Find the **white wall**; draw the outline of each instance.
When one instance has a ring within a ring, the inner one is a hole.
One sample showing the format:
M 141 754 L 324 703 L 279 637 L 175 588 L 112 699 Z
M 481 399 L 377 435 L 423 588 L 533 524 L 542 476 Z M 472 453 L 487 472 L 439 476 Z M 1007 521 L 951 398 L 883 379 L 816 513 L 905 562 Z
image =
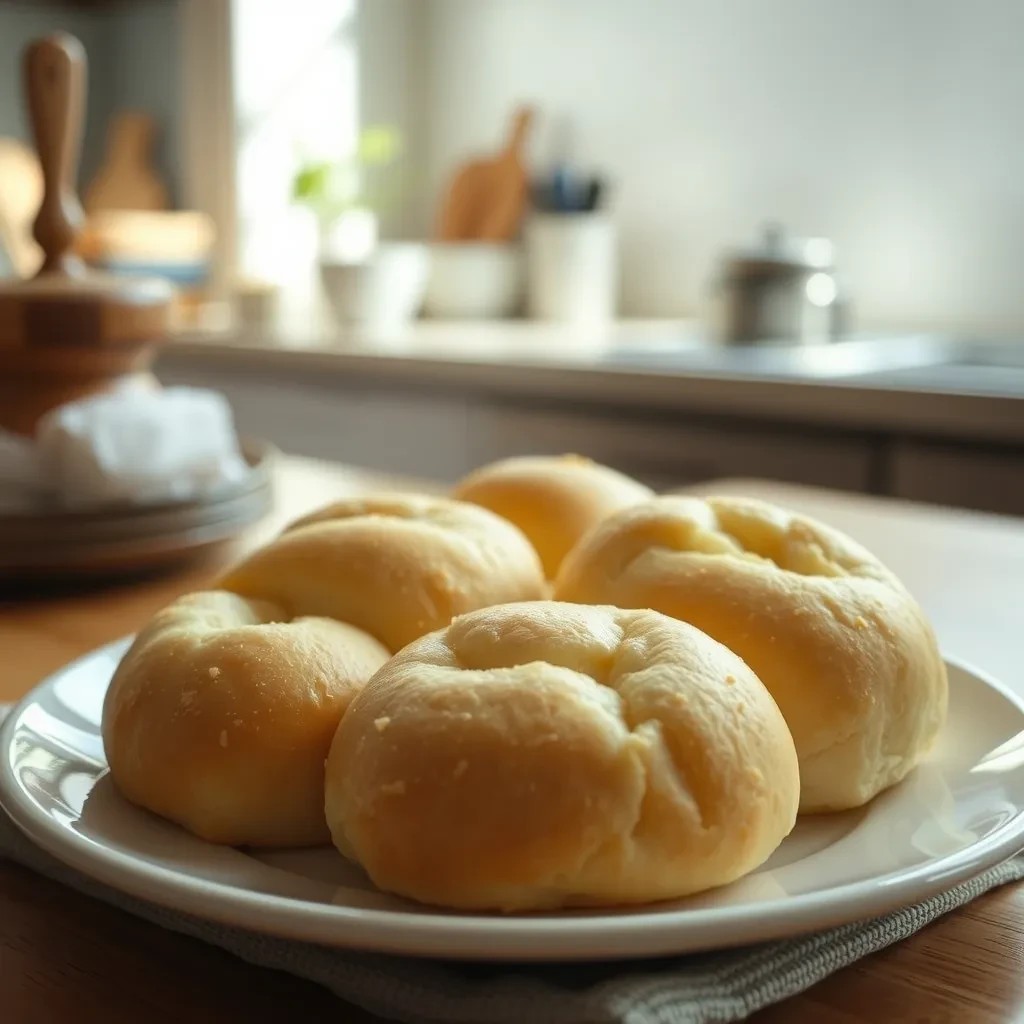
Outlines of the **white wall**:
M 1009 0 L 428 0 L 425 95 L 429 96 L 426 163 L 432 202 L 454 162 L 472 150 L 496 144 L 511 105 L 526 98 L 543 114 L 533 153 L 542 160 L 551 149 L 552 125 L 565 118 L 580 161 L 606 169 L 615 179 L 615 209 L 623 235 L 623 305 L 630 314 L 693 313 L 715 256 L 726 245 L 744 242 L 766 218 L 779 218 L 799 233 L 828 235 L 835 241 L 864 326 L 923 326 L 1003 332 L 1024 331 L 1024 2 Z
M 429 230 L 431 199 L 423 173 L 428 107 L 425 89 L 427 52 L 425 34 L 430 4 L 422 0 L 362 0 L 358 5 L 357 26 L 359 53 L 359 117 L 361 125 L 381 123 L 393 126 L 402 139 L 403 158 L 398 165 L 384 172 L 392 184 L 392 202 L 381 213 L 381 232 L 388 237 L 421 236 Z

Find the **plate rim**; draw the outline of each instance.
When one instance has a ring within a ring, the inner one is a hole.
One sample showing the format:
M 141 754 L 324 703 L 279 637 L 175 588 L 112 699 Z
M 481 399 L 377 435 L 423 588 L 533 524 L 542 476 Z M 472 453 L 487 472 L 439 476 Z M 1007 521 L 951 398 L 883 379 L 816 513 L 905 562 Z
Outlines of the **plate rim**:
M 64 865 L 118 893 L 205 920 L 281 938 L 315 943 L 340 949 L 423 958 L 445 958 L 480 961 L 559 962 L 605 959 L 627 960 L 719 950 L 802 935 L 873 918 L 918 903 L 971 879 L 1024 849 L 1024 801 L 1012 819 L 964 849 L 905 868 L 828 889 L 765 901 L 752 913 L 750 906 L 650 912 L 644 905 L 629 913 L 602 914 L 600 910 L 562 916 L 556 912 L 516 915 L 474 914 L 429 907 L 425 912 L 319 904 L 299 898 L 259 892 L 170 869 L 105 846 L 37 811 L 13 773 L 8 755 L 19 718 L 42 690 L 79 665 L 131 643 L 130 635 L 95 648 L 45 677 L 10 709 L 0 728 L 0 809 L 27 838 Z M 1024 719 L 1024 697 L 962 658 L 943 655 L 944 663 L 999 694 Z M 546 933 L 539 943 L 538 928 Z
M 183 499 L 165 499 L 133 505 L 121 503 L 98 508 L 49 510 L 42 518 L 67 528 L 65 542 L 40 545 L 38 537 L 24 531 L 9 544 L 0 543 L 0 573 L 6 570 L 15 581 L 55 573 L 58 578 L 146 572 L 195 557 L 213 547 L 229 542 L 266 517 L 274 502 L 274 472 L 282 453 L 273 443 L 248 435 L 239 435 L 239 446 L 251 470 L 243 480 L 220 484 L 204 494 Z M 38 525 L 40 512 L 11 514 L 0 511 L 0 524 Z M 70 667 L 66 665 L 50 675 L 55 675 Z M 89 658 L 100 649 L 82 655 Z M 119 523 L 128 530 L 114 529 Z
M 241 480 L 218 483 L 206 491 L 183 498 L 161 498 L 139 502 L 119 501 L 93 506 L 80 507 L 49 504 L 13 512 L 0 512 L 0 521 L 8 525 L 33 525 L 42 515 L 71 527 L 78 525 L 128 520 L 134 522 L 162 514 L 179 514 L 190 509 L 214 507 L 265 488 L 281 455 L 279 448 L 269 440 L 247 434 L 237 434 L 238 450 L 248 467 L 250 472 Z

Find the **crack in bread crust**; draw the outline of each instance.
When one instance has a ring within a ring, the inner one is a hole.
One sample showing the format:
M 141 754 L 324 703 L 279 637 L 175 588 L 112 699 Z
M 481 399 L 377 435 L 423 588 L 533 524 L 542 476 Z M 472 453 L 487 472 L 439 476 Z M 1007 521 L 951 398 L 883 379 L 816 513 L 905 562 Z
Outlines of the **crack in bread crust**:
M 378 886 L 426 902 L 469 908 L 506 910 L 643 901 L 673 897 L 729 881 L 763 861 L 793 825 L 800 786 L 792 738 L 765 687 L 738 657 L 693 627 L 654 612 L 541 601 L 506 605 L 473 612 L 405 649 L 385 666 L 353 703 L 335 738 L 327 768 L 327 817 L 338 846 L 356 856 Z
M 697 626 L 741 656 L 766 684 L 782 710 L 795 739 L 803 773 L 803 812 L 854 808 L 903 778 L 930 749 L 946 713 L 947 681 L 935 637 L 920 607 L 895 575 L 856 542 L 824 524 L 753 499 L 667 496 L 636 506 L 606 520 L 577 547 L 563 565 L 553 592 L 557 600 L 636 608 L 650 607 Z

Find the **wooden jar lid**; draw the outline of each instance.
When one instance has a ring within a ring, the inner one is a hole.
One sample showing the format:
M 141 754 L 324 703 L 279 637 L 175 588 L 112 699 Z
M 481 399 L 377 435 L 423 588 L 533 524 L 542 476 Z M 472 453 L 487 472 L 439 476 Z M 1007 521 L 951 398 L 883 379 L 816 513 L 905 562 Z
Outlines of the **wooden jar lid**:
M 84 218 L 73 184 L 80 151 L 85 93 L 86 58 L 81 44 L 72 36 L 61 33 L 30 44 L 25 51 L 23 70 L 28 110 L 44 179 L 44 196 L 32 233 L 44 252 L 44 264 L 33 279 L 0 284 L 0 368 L 13 369 L 40 350 L 73 349 L 80 353 L 88 349 L 133 349 L 162 340 L 167 333 L 173 289 L 164 280 L 124 278 L 88 271 L 72 250 Z
M 18 348 L 99 347 L 147 344 L 162 340 L 168 330 L 172 290 L 166 282 L 156 279 L 131 280 L 93 273 L 70 274 L 59 271 L 52 273 L 40 273 L 36 278 L 0 287 L 0 360 L 4 351 Z

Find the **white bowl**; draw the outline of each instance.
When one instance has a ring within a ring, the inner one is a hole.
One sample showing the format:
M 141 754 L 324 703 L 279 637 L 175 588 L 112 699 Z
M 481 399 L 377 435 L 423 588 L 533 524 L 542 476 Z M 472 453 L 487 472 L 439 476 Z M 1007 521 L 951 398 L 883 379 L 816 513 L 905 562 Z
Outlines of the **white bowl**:
M 524 263 L 520 245 L 479 242 L 455 243 L 436 243 L 431 246 L 430 270 L 424 301 L 424 313 L 430 317 L 454 319 L 486 319 L 511 317 L 521 310 L 524 286 Z
M 420 243 L 381 243 L 366 261 L 354 263 L 325 261 L 320 264 L 321 281 L 334 314 L 340 325 L 376 327 L 398 325 L 411 320 L 418 312 L 423 301 L 430 260 L 429 247 Z

